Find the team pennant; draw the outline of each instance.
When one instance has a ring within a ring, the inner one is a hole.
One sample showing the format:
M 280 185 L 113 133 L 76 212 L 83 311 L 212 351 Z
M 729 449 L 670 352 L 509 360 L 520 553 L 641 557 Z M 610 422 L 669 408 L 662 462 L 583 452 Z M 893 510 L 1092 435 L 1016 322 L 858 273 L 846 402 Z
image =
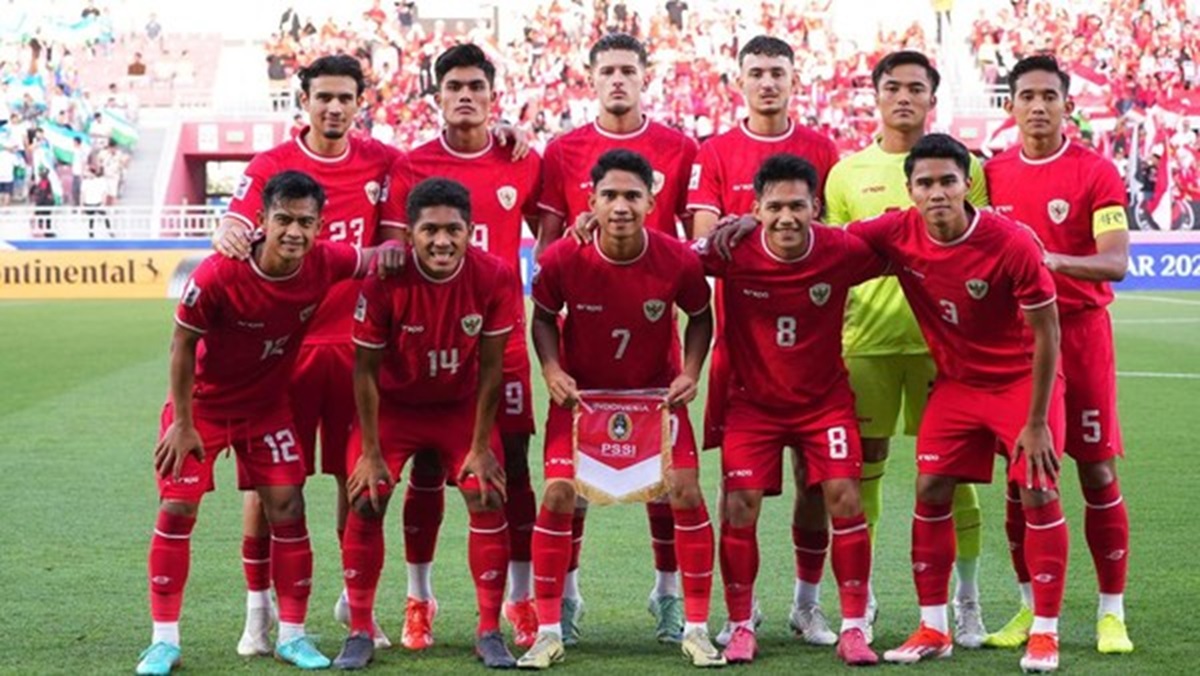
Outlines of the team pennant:
M 671 458 L 669 410 L 664 405 L 666 389 L 628 391 L 594 390 L 581 392 L 582 402 L 575 407 L 573 435 L 575 451 L 576 487 L 578 494 L 594 504 L 608 504 L 651 501 L 666 494 L 667 487 L 665 479 Z

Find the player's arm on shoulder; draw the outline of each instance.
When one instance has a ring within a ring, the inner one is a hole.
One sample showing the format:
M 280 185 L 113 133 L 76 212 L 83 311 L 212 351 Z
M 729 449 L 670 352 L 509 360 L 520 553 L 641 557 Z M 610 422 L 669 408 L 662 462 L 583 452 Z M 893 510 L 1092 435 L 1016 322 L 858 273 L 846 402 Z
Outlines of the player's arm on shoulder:
M 734 262 L 730 259 L 726 259 L 716 252 L 708 237 L 697 239 L 691 243 L 691 249 L 698 257 L 706 276 L 717 277 L 724 277 Z
M 173 421 L 156 445 L 154 452 L 155 469 L 159 476 L 179 478 L 183 464 L 188 454 L 195 454 L 200 461 L 204 459 L 203 442 L 195 428 L 193 414 L 193 391 L 197 346 L 203 334 L 192 327 L 188 327 L 177 321 L 174 331 L 170 348 L 169 389 L 173 412 Z
M 890 261 L 879 254 L 864 240 L 848 232 L 845 237 L 847 264 L 847 268 L 850 272 L 850 285 L 856 285 L 876 277 L 894 274 Z
M 357 263 L 352 274 L 353 278 L 364 278 L 373 267 L 380 280 L 399 274 L 406 265 L 409 249 L 406 237 L 386 238 L 380 245 L 359 250 L 352 247 L 358 254 Z
M 543 254 L 548 247 L 562 237 L 565 220 L 561 214 L 543 208 L 538 219 L 538 227 L 536 228 L 537 238 L 534 251 L 534 260 L 540 260 Z
M 1032 370 L 1033 383 L 1026 423 L 1017 439 L 1018 452 L 1026 453 L 1028 470 L 1026 481 L 1026 488 L 1044 491 L 1058 479 L 1059 463 L 1054 450 L 1048 417 L 1057 371 L 1060 340 L 1060 329 L 1056 302 L 1052 301 L 1037 308 L 1023 308 L 1024 317 L 1034 336 L 1034 346 Z
M 989 207 L 990 203 L 986 175 L 981 162 L 976 156 L 972 154 L 970 160 L 970 168 L 969 177 L 971 181 L 971 185 L 966 198 L 971 205 L 977 208 Z
M 258 216 L 262 208 L 262 191 L 272 172 L 272 163 L 265 155 L 259 155 L 248 164 L 235 189 L 227 211 L 222 217 L 217 228 L 212 235 L 213 248 L 226 257 L 244 260 L 250 256 L 252 239 L 251 234 L 258 226 Z

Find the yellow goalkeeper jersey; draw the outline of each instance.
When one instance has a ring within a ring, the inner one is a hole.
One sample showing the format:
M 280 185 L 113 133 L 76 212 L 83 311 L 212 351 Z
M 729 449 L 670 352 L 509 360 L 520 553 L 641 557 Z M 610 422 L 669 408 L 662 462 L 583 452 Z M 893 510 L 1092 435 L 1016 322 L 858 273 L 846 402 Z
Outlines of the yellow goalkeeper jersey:
M 876 141 L 863 150 L 840 160 L 829 173 L 825 188 L 826 218 L 827 224 L 840 226 L 879 215 L 890 209 L 905 209 L 911 206 L 903 167 L 907 154 L 886 153 Z M 905 299 L 898 281 L 893 277 L 882 277 L 864 283 L 851 289 L 843 332 L 843 349 L 846 357 L 926 354 L 928 350 L 914 316 Z M 986 182 L 981 163 L 973 155 L 970 176 L 973 183 L 966 199 L 975 207 L 988 206 Z

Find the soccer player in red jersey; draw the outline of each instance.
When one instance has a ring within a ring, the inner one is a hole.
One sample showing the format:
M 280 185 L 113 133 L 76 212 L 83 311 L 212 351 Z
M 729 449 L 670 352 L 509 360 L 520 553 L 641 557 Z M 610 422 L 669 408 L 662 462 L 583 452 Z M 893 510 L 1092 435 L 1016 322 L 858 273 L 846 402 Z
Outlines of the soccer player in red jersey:
M 347 490 L 354 507 L 348 517 L 342 562 L 349 594 L 351 633 L 334 665 L 346 669 L 364 669 L 373 657 L 373 603 L 384 556 L 383 519 L 391 489 L 408 457 L 419 451 L 432 450 L 455 477 L 469 512 L 468 558 L 479 611 L 476 652 L 488 667 L 510 668 L 516 665 L 498 630 L 510 547 L 503 503 L 505 484 L 501 446 L 495 420 L 501 397 L 502 361 L 509 336 L 521 325 L 521 299 L 513 270 L 507 263 L 470 246 L 472 214 L 469 194 L 461 184 L 437 177 L 418 184 L 408 193 L 406 221 L 410 223 L 413 260 L 401 273 L 382 282 L 370 280 L 364 285 L 355 312 L 354 341 L 357 346 L 354 379 L 359 416 L 351 438 Z
M 347 55 L 323 56 L 301 71 L 301 103 L 308 115 L 309 125 L 293 138 L 256 156 L 247 166 L 215 238 L 217 251 L 228 256 L 245 257 L 255 214 L 262 206 L 262 189 L 268 177 L 285 168 L 303 169 L 321 185 L 330 199 L 320 239 L 361 246 L 375 243 L 379 209 L 388 170 L 400 151 L 351 130 L 366 85 L 358 59 Z M 322 471 L 335 477 L 338 485 L 337 518 L 339 540 L 343 531 L 348 503 L 345 496 L 345 448 L 354 415 L 352 380 L 353 348 L 350 342 L 351 318 L 359 282 L 346 282 L 333 289 L 317 311 L 300 353 L 292 382 L 292 407 L 308 473 L 316 472 L 315 451 L 317 432 L 320 428 Z M 270 649 L 267 634 L 271 625 L 270 578 L 270 542 L 256 493 L 246 493 L 242 554 L 248 591 L 246 626 L 238 646 L 239 655 L 254 655 Z M 334 610 L 339 619 L 346 620 L 345 593 Z M 378 631 L 380 647 L 391 643 Z
M 912 561 L 921 619 L 918 630 L 902 645 L 884 654 L 887 661 L 905 663 L 951 655 L 953 646 L 948 623 L 948 585 L 956 549 L 952 509 L 953 493 L 958 482 L 985 483 L 991 480 L 995 452 L 1000 451 L 1008 462 L 1006 476 L 1010 489 L 1019 492 L 1028 529 L 1025 541 L 1026 558 L 1034 577 L 1034 623 L 1028 653 L 1020 660 L 1023 669 L 1045 671 L 1057 668 L 1057 625 L 1065 582 L 1068 536 L 1056 486 L 1063 436 L 1062 388 L 1057 376 L 1059 333 L 1054 282 L 1042 261 L 1043 251 L 1032 231 L 1006 218 L 968 206 L 964 199 L 970 187 L 970 155 L 963 145 L 945 134 L 925 135 L 910 151 L 904 166 L 914 207 L 846 226 L 891 262 L 936 363 L 937 373 L 917 437 L 917 482 L 912 534 Z
M 684 219 L 685 232 L 688 228 L 686 202 L 688 174 L 697 149 L 694 139 L 647 118 L 641 108 L 641 93 L 648 83 L 646 48 L 628 34 L 607 34 L 593 45 L 589 54 L 589 80 L 599 97 L 600 113 L 596 121 L 555 139 L 547 146 L 544 157 L 537 255 L 562 236 L 564 224 L 573 226 L 581 215 L 590 211 L 589 202 L 594 187 L 590 172 L 600 155 L 619 147 L 639 153 L 650 162 L 653 172 L 652 193 L 656 207 L 647 217 L 647 227 L 677 237 L 677 220 Z M 657 577 L 649 601 L 649 609 L 656 619 L 656 635 L 660 641 L 679 642 L 683 625 L 677 577 L 678 565 L 674 555 L 674 526 L 671 508 L 664 500 L 646 503 Z M 573 527 L 576 542 L 565 587 L 563 612 L 565 639 L 568 646 L 576 641 L 583 602 L 578 589 L 578 559 L 583 537 L 585 503 L 581 502 Z
M 682 649 L 695 666 L 720 666 L 725 662 L 708 638 L 707 623 L 712 580 L 713 532 L 698 481 L 698 456 L 685 404 L 695 397 L 697 380 L 712 337 L 709 292 L 698 257 L 674 237 L 646 227 L 645 218 L 654 206 L 652 167 L 646 159 L 628 150 L 612 150 L 599 157 L 590 177 L 595 189 L 589 207 L 598 223 L 598 237 L 587 246 L 570 237 L 554 244 L 544 253 L 533 281 L 534 315 L 532 334 L 552 401 L 545 428 L 545 491 L 533 538 L 534 584 L 540 626 L 535 644 L 517 663 L 524 668 L 546 669 L 564 658 L 560 603 L 572 550 L 572 521 L 576 500 L 572 434 L 572 407 L 578 402 L 580 390 L 667 388 L 667 401 L 677 429 L 668 481 L 675 525 L 675 548 L 681 571 L 685 621 Z M 676 305 L 688 315 L 681 369 L 673 310 Z M 557 319 L 564 308 L 568 310 L 561 334 Z
M 1125 626 L 1123 601 L 1129 544 L 1129 521 L 1117 478 L 1116 457 L 1124 453 L 1116 407 L 1115 355 L 1108 306 L 1114 296 L 1109 282 L 1122 280 L 1127 270 L 1129 246 L 1125 187 L 1112 162 L 1063 136 L 1063 119 L 1074 107 L 1068 97 L 1069 77 L 1050 56 L 1033 56 L 1018 62 L 1008 76 L 1012 96 L 1006 107 L 1016 120 L 1021 142 L 984 165 L 996 210 L 1030 226 L 1046 245 L 1046 265 L 1054 274 L 1059 296 L 1067 425 L 1065 453 L 1075 459 L 1085 502 L 1085 533 L 1099 581 L 1098 650 L 1103 653 L 1127 653 L 1134 650 Z M 1024 524 L 1014 502 L 1010 504 L 1007 523 L 1013 560 L 1022 590 L 1023 606 L 1011 623 L 988 639 L 992 645 L 1015 647 L 1026 642 L 1032 620 L 1029 593 L 1030 576 L 1022 552 Z
M 269 522 L 271 571 L 279 603 L 280 626 L 275 655 L 304 669 L 329 667 L 330 661 L 318 652 L 303 630 L 312 577 L 312 554 L 306 526 L 302 492 L 305 470 L 288 401 L 288 381 L 304 335 L 314 321 L 316 309 L 337 282 L 362 274 L 368 254 L 350 246 L 316 243 L 326 194 L 310 176 L 288 170 L 271 178 L 261 189 L 263 209 L 256 217 L 266 236 L 253 242 L 247 261 L 211 256 L 198 267 L 186 286 L 176 312 L 170 372 L 170 395 L 164 408 L 155 460 L 161 502 L 149 554 L 150 603 L 154 626 L 152 645 L 141 654 L 137 674 L 167 674 L 180 662 L 179 619 L 190 559 L 190 537 L 203 495 L 214 488 L 213 467 L 219 452 L 232 446 L 238 460 L 238 488 L 259 494 Z
M 757 647 L 753 613 L 753 589 L 758 570 L 757 523 L 764 495 L 781 494 L 784 446 L 797 449 L 797 491 L 808 493 L 808 501 L 824 502 L 832 519 L 832 561 L 841 599 L 843 622 L 837 654 L 850 665 L 867 665 L 879 662 L 865 639 L 867 595 L 871 548 L 858 490 L 863 461 L 852 392 L 841 356 L 841 329 L 849 288 L 882 273 L 887 264 L 861 240 L 839 229 L 812 224 L 817 208 L 818 173 L 806 160 L 782 153 L 766 160 L 754 178 L 754 215 L 761 225 L 728 261 L 699 243 L 706 272 L 723 280 L 732 377 L 726 430 L 722 454 L 722 487 L 725 497 L 720 540 L 720 560 L 729 618 L 733 628 L 723 656 L 731 663 L 753 661 Z
M 445 51 L 433 64 L 440 92 L 436 95 L 446 126 L 439 137 L 410 151 L 394 164 L 381 219 L 383 228 L 409 228 L 405 208 L 409 193 L 418 182 L 434 176 L 448 177 L 464 185 L 470 193 L 474 245 L 504 260 L 516 273 L 520 271 L 520 246 L 523 220 L 535 228 L 541 159 L 535 152 L 515 160 L 512 147 L 502 147 L 489 131 L 488 120 L 496 95 L 494 89 L 495 68 L 478 46 L 464 43 Z M 534 431 L 528 349 L 523 327 L 508 341 L 497 423 L 504 446 L 507 492 L 505 505 L 510 542 L 509 591 L 504 613 L 514 627 L 516 645 L 529 647 L 536 636 L 537 622 L 532 595 L 530 539 L 536 514 L 536 499 L 529 479 L 528 458 L 529 437 Z M 444 475 L 435 454 L 421 453 L 415 459 L 404 501 L 405 552 L 408 564 L 408 596 L 403 646 L 414 649 L 426 648 L 432 640 L 430 611 L 434 603 L 430 572 L 444 505 Z
M 812 197 L 820 197 L 827 175 L 838 159 L 837 149 L 830 139 L 796 123 L 787 112 L 798 81 L 792 47 L 778 38 L 761 35 L 750 39 L 739 52 L 739 84 L 750 113 L 737 127 L 703 143 L 692 169 L 687 204 L 692 213 L 695 237 L 706 237 L 721 216 L 750 214 L 755 197 L 753 180 L 763 161 L 778 153 L 789 153 L 807 160 L 817 170 L 819 187 Z M 838 639 L 830 630 L 819 604 L 819 588 L 829 536 L 822 502 L 808 503 L 798 494 L 793 522 L 793 537 L 796 555 L 796 576 L 794 602 L 789 621 L 798 634 L 811 643 L 832 644 Z M 729 358 L 723 335 L 723 296 L 718 278 L 715 305 L 717 334 L 709 370 L 709 385 L 705 409 L 703 443 L 704 449 L 721 446 L 730 377 Z M 723 645 L 729 638 L 728 624 L 716 638 Z

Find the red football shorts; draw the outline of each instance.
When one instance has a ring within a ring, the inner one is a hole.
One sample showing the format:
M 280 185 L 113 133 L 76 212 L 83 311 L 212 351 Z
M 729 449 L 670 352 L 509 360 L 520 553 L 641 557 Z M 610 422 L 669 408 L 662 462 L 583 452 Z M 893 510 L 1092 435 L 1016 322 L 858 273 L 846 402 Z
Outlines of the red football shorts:
M 575 480 L 573 432 L 573 415 L 570 409 L 566 409 L 551 402 L 545 428 L 544 465 L 545 479 Z M 672 469 L 698 469 L 698 456 L 693 430 L 685 408 L 672 409 L 670 427 L 673 438 L 672 453 Z
M 723 489 L 726 493 L 739 490 L 761 490 L 767 495 L 779 495 L 782 491 L 784 449 L 789 446 L 797 450 L 804 463 L 806 488 L 827 480 L 844 478 L 859 479 L 862 472 L 862 452 L 853 399 L 847 386 L 844 393 L 839 392 L 824 406 L 791 412 L 771 411 L 739 399 L 731 401 L 726 420 L 725 437 L 721 455 Z
M 346 465 L 346 450 L 351 427 L 356 421 L 356 409 L 353 389 L 354 345 L 348 341 L 343 344 L 304 344 L 299 350 L 290 385 L 291 404 L 300 444 L 303 449 L 307 471 L 311 476 L 316 470 L 316 445 L 318 429 L 320 432 L 321 470 L 324 474 L 343 475 Z
M 917 464 L 919 474 L 951 476 L 969 483 L 991 483 L 995 453 L 1005 455 L 1008 461 L 1007 481 L 1014 481 L 1022 485 L 1026 483 L 1026 455 L 1014 453 L 1016 441 L 1027 419 L 1032 388 L 1032 375 L 1004 388 L 972 387 L 952 380 L 938 379 L 934 383 L 917 438 Z M 1048 419 L 1055 452 L 1060 458 L 1063 452 L 1065 423 L 1062 378 L 1057 378 L 1051 398 Z
M 1061 330 L 1061 365 L 1065 377 L 1066 439 L 1065 452 L 1078 462 L 1099 462 L 1124 454 L 1117 410 L 1117 400 L 1114 344 L 1110 317 L 1107 309 L 1099 308 L 1062 316 L 1060 320 Z
M 535 426 L 532 407 L 531 368 L 526 339 L 523 333 L 515 332 L 509 338 L 503 360 L 503 368 L 501 398 L 496 421 L 500 433 L 505 435 L 512 434 L 532 435 L 535 431 Z
M 470 450 L 474 432 L 476 402 L 473 398 L 462 402 L 425 406 L 391 403 L 381 400 L 379 412 L 379 435 L 382 454 L 393 479 L 398 481 L 404 465 L 411 456 L 420 451 L 434 451 L 452 480 L 456 477 Z M 348 475 L 352 472 L 362 452 L 361 430 L 357 422 L 352 430 L 348 447 L 348 464 L 343 471 Z M 490 447 L 502 467 L 504 462 L 503 449 L 498 429 L 493 425 Z M 480 485 L 476 476 L 471 476 L 458 485 L 464 490 L 479 491 Z
M 213 470 L 217 458 L 222 451 L 233 448 L 237 459 L 238 490 L 251 490 L 260 486 L 287 485 L 303 486 L 306 477 L 303 457 L 290 411 L 283 410 L 244 419 L 206 418 L 194 412 L 194 424 L 204 444 L 204 461 L 199 460 L 193 453 L 187 456 L 178 479 L 157 477 L 160 499 L 199 503 L 205 493 L 215 489 Z M 160 421 L 160 440 L 174 419 L 173 406 L 168 402 L 163 408 Z

